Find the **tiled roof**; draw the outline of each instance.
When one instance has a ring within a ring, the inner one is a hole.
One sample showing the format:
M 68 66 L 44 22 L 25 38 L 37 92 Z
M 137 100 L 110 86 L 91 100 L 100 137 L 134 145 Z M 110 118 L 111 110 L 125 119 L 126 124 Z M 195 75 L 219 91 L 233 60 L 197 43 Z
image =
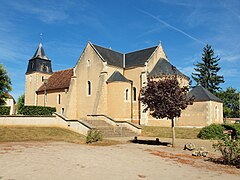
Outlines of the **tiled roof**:
M 125 56 L 125 60 L 126 58 L 125 67 L 127 68 L 132 67 L 143 66 L 145 63 L 153 53 L 157 47 L 158 46 L 155 46 L 153 47 L 141 50 L 128 53 Z
M 107 81 L 107 83 L 116 82 L 125 82 L 130 83 L 131 81 L 124 77 L 120 72 L 116 70 L 109 78 Z
M 107 61 L 107 64 L 119 67 L 123 67 L 123 54 L 112 50 L 107 48 L 106 48 L 96 45 L 93 44 L 93 45 L 95 48 L 100 54 L 104 59 L 105 60 Z
M 157 77 L 163 75 L 176 75 L 183 76 L 189 79 L 188 77 L 179 71 L 176 67 L 169 63 L 166 59 L 162 58 L 161 57 L 152 70 L 148 75 L 148 77 Z
M 69 88 L 70 82 L 73 75 L 73 68 L 65 70 L 63 70 L 55 72 L 48 78 L 46 85 L 46 90 L 52 90 L 65 89 Z M 38 92 L 44 91 L 44 83 L 38 90 Z
M 193 101 L 197 102 L 206 101 L 211 101 L 222 102 L 221 99 L 220 99 L 214 95 L 206 89 L 204 87 L 200 86 L 195 86 L 189 93 L 188 95 L 190 96 L 194 96 L 195 100 Z

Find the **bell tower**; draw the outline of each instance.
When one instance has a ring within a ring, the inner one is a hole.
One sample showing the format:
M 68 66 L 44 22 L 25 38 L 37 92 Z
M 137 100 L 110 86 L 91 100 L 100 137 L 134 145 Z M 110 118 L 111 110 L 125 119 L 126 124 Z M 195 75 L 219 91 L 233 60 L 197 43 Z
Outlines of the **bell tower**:
M 37 96 L 36 92 L 40 86 L 44 83 L 45 79 L 48 79 L 51 75 L 53 73 L 52 71 L 51 60 L 47 57 L 45 53 L 41 41 L 35 53 L 28 63 L 28 67 L 26 72 L 25 91 L 25 105 L 37 105 Z

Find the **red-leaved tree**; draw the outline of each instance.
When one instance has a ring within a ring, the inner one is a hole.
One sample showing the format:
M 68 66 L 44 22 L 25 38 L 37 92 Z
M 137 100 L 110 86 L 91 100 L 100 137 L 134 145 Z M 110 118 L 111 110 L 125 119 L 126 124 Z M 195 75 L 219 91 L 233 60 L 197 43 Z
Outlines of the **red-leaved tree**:
M 147 87 L 146 85 L 141 91 L 141 95 L 140 100 L 146 107 L 144 110 L 145 112 L 149 110 L 151 115 L 155 118 L 157 119 L 166 118 L 171 120 L 172 124 L 172 146 L 174 146 L 175 141 L 175 137 L 174 120 L 176 117 L 180 117 L 181 113 L 181 111 L 185 109 L 189 105 L 193 103 L 194 98 L 187 95 L 190 87 L 186 86 L 180 87 L 179 80 L 178 82 L 177 76 L 173 75 L 175 76 L 165 76 L 161 78 L 157 81 L 153 79 L 148 79 Z

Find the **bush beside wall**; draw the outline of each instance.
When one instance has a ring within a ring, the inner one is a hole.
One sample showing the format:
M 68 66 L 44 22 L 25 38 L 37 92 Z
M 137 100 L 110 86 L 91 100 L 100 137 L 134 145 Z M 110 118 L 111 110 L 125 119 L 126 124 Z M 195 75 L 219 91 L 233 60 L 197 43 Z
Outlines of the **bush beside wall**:
M 10 106 L 0 106 L 0 115 L 10 115 Z
M 24 106 L 22 110 L 22 114 L 25 115 L 34 115 L 39 116 L 37 115 L 42 116 L 51 116 L 55 111 L 56 113 L 56 109 L 55 107 L 51 107 L 35 106 Z

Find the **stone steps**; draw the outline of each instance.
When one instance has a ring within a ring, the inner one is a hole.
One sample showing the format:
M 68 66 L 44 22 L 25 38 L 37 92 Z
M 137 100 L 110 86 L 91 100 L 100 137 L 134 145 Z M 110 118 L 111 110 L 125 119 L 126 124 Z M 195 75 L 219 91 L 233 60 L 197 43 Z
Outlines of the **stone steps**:
M 126 137 L 135 136 L 136 134 L 136 133 L 129 129 L 125 127 L 116 126 L 112 126 L 112 125 L 103 120 L 86 120 L 86 122 L 96 127 L 97 131 L 98 130 L 102 133 L 103 137 Z

